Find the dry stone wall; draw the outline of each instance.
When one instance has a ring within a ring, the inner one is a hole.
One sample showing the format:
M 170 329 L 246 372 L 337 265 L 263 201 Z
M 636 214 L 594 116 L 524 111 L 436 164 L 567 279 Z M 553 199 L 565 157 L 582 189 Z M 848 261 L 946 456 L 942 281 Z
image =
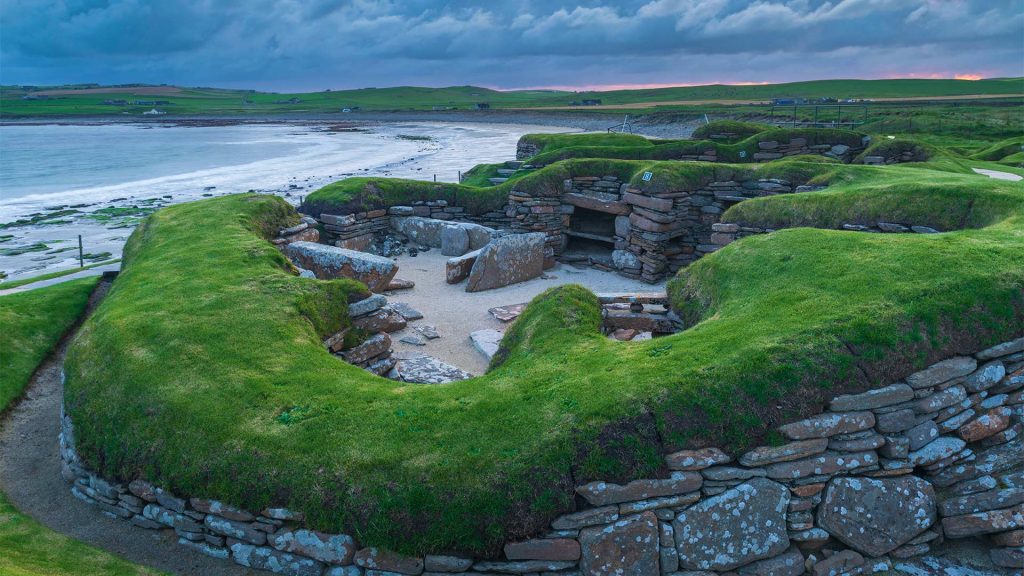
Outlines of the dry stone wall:
M 542 232 L 547 236 L 546 245 L 551 256 L 560 257 L 574 233 L 572 221 L 582 210 L 614 215 L 614 229 L 606 237 L 614 249 L 606 259 L 590 258 L 588 263 L 634 278 L 654 283 L 720 247 L 712 227 L 729 207 L 739 202 L 756 197 L 807 191 L 817 187 L 796 186 L 784 180 L 770 179 L 712 182 L 698 189 L 651 193 L 611 175 L 601 176 L 579 176 L 565 180 L 562 194 L 553 197 L 514 189 L 510 195 L 508 211 L 512 219 L 512 230 L 518 232 Z
M 375 576 L 443 574 L 569 576 L 635 575 L 710 576 L 716 574 L 792 576 L 855 575 L 888 570 L 905 559 L 941 550 L 946 540 L 972 538 L 984 543 L 994 564 L 1011 575 L 1024 566 L 1024 343 L 1024 336 L 967 356 L 951 357 L 887 386 L 833 398 L 823 413 L 779 427 L 784 443 L 733 455 L 711 447 L 667 454 L 668 478 L 639 479 L 623 485 L 597 481 L 575 488 L 581 503 L 577 510 L 554 519 L 550 530 L 529 540 L 507 543 L 501 558 L 481 559 L 447 555 L 409 557 L 362 545 L 349 535 L 320 533 L 304 527 L 302 514 L 282 508 L 248 511 L 214 500 L 174 495 L 141 479 L 115 483 L 91 472 L 75 451 L 74 425 L 63 412 L 60 439 L 63 475 L 75 496 L 98 507 L 103 513 L 149 530 L 174 530 L 182 546 L 261 570 L 300 576 Z
M 757 150 L 748 157 L 745 150 L 740 152 L 740 160 L 746 162 L 766 162 L 786 157 L 800 155 L 822 155 L 849 163 L 871 143 L 870 137 L 864 136 L 859 146 L 855 147 L 840 143 L 810 144 L 805 137 L 793 137 L 785 141 L 764 139 L 757 143 Z M 661 157 L 654 153 L 655 159 L 663 160 L 702 161 L 710 162 L 727 161 L 720 158 L 715 144 L 708 142 L 706 148 L 695 150 L 689 153 L 680 152 L 671 157 Z M 521 138 L 517 145 L 516 157 L 518 161 L 529 160 L 540 153 L 540 146 Z M 900 162 L 912 161 L 913 156 L 903 155 L 894 156 L 894 161 Z M 878 163 L 886 163 L 890 158 L 884 158 Z

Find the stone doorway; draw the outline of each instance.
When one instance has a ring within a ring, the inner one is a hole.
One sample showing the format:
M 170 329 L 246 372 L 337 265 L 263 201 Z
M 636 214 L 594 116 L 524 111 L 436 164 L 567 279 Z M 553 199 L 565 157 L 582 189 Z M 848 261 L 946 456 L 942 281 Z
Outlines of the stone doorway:
M 576 207 L 571 215 L 568 229 L 565 231 L 566 239 L 566 247 L 563 253 L 568 258 L 585 256 L 590 258 L 611 261 L 611 254 L 615 247 L 615 222 L 616 214 L 583 208 Z

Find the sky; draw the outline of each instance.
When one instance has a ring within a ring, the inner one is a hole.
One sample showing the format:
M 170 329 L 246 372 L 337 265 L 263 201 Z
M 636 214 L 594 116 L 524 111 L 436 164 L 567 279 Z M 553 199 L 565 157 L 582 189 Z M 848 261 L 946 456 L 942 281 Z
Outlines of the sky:
M 0 4 L 0 83 L 47 85 L 70 83 L 148 83 L 296 91 L 402 85 L 441 86 L 469 84 L 501 89 L 549 87 L 583 89 L 724 83 L 770 83 L 828 78 L 962 78 L 1024 76 L 1024 0 L 651 0 L 595 1 L 535 0 L 488 1 L 380 0 L 3 0 Z

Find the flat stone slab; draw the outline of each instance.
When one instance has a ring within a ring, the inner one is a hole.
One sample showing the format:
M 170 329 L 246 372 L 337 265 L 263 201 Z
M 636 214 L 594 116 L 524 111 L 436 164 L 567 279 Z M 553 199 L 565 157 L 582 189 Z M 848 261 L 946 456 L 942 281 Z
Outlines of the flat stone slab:
M 519 304 L 515 304 L 490 308 L 488 311 L 493 317 L 502 322 L 509 322 L 517 318 L 523 311 L 527 305 L 527 303 L 521 303 Z
M 756 478 L 722 494 L 702 501 L 678 513 L 673 525 L 680 567 L 689 570 L 705 570 L 726 571 L 785 552 L 790 547 L 786 526 L 786 513 L 790 498 L 790 491 L 781 484 L 761 478 Z
M 424 317 L 423 313 L 411 307 L 409 304 L 401 302 L 395 302 L 391 304 L 391 308 L 408 321 L 418 320 Z
M 400 358 L 388 376 L 392 379 L 410 383 L 433 384 L 439 384 L 472 378 L 473 375 L 455 366 L 446 363 L 436 358 L 424 355 Z
M 510 235 L 495 239 L 480 249 L 480 253 L 472 267 L 466 288 L 466 292 L 475 292 L 502 287 L 539 277 L 543 274 L 544 259 L 545 233 L 527 233 Z
M 470 333 L 469 337 L 474 348 L 480 352 L 489 362 L 497 352 L 500 346 L 504 333 L 498 330 L 492 329 L 482 329 Z
M 915 476 L 907 475 L 899 478 L 881 479 L 839 477 L 829 482 L 824 498 L 818 509 L 817 524 L 845 544 L 867 556 L 874 557 L 884 555 L 908 542 L 934 524 L 936 520 L 936 502 L 934 489 L 930 483 Z
M 621 303 L 625 303 L 629 304 L 634 303 L 656 305 L 663 305 L 668 303 L 668 297 L 666 292 L 638 292 L 634 293 L 597 293 L 598 300 L 602 304 Z
M 398 270 L 398 266 L 392 260 L 367 253 L 310 242 L 297 242 L 286 245 L 285 252 L 297 265 L 312 272 L 320 279 L 348 278 L 363 282 L 371 291 L 378 292 L 383 291 L 391 282 Z

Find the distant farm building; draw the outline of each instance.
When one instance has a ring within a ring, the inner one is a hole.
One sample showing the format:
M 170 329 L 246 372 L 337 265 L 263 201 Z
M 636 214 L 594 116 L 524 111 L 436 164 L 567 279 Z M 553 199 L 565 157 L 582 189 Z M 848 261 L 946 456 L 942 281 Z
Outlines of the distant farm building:
M 802 105 L 807 104 L 807 99 L 799 97 L 784 97 L 782 98 L 775 98 L 772 102 L 774 105 L 785 106 Z
M 143 112 L 143 115 L 162 115 L 167 113 L 165 112 L 154 108 L 150 110 Z

